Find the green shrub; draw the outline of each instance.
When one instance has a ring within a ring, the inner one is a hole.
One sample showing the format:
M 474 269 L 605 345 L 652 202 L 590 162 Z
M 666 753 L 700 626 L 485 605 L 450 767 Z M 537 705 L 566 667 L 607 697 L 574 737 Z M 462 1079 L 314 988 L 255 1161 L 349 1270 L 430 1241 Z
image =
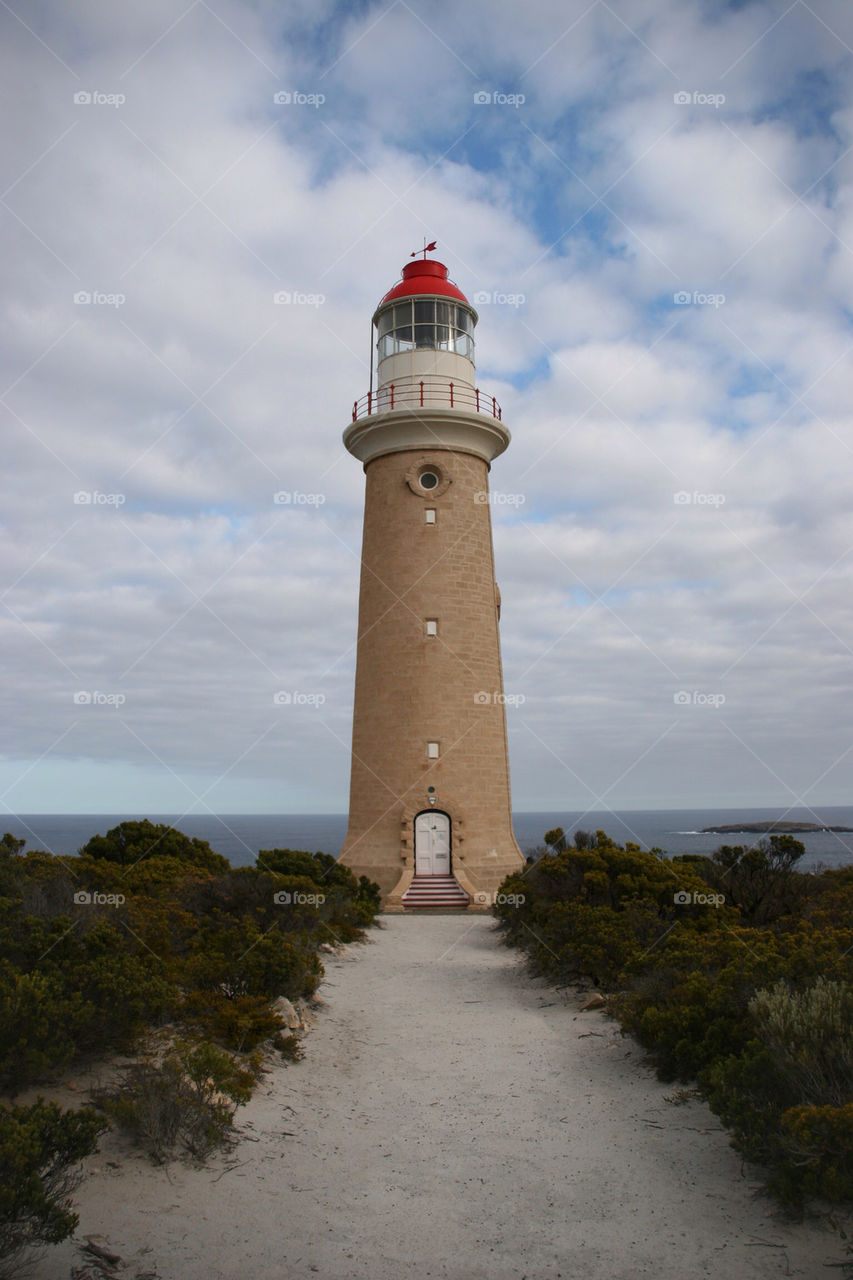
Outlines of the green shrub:
M 819 1196 L 836 1203 L 853 1201 L 853 1102 L 838 1106 L 799 1106 L 788 1109 L 782 1116 L 786 1161 L 785 1178 L 777 1178 L 779 1191 L 788 1198 L 792 1195 L 798 1199 Z
M 275 927 L 264 932 L 251 918 L 223 919 L 214 916 L 200 927 L 192 951 L 180 967 L 180 983 L 186 989 L 217 991 L 232 999 L 241 996 L 261 996 L 271 999 L 283 994 L 291 999 L 313 995 L 324 973 L 314 943 L 299 933 L 282 937 Z
M 749 1005 L 749 1012 L 755 1022 L 758 1037 L 776 1057 L 781 1074 L 789 1080 L 792 1090 L 805 1102 L 819 1106 L 839 1107 L 848 1102 L 853 1084 L 853 987 L 843 982 L 830 981 L 820 975 L 814 985 L 798 991 L 785 981 L 779 981 L 771 988 L 757 991 Z
M 559 852 L 541 857 L 526 873 L 509 876 L 501 886 L 495 911 L 510 941 L 527 949 L 539 970 L 561 982 L 584 975 L 604 987 L 615 988 L 625 967 L 657 946 L 676 920 L 682 925 L 704 931 L 715 922 L 712 918 L 717 908 L 692 902 L 693 894 L 708 896 L 708 886 L 693 866 L 675 866 L 629 843 L 623 850 L 600 830 L 593 839 L 584 832 L 579 846 L 569 848 L 560 828 L 548 833 Z M 689 893 L 690 905 L 675 902 L 678 893 Z
M 352 941 L 361 936 L 361 929 L 371 924 L 381 907 L 381 891 L 378 885 L 365 876 L 356 877 L 350 869 L 329 854 L 277 849 L 259 851 L 256 866 L 279 876 L 296 877 L 310 881 L 326 896 L 329 907 L 325 918 L 338 941 Z
M 103 1118 L 87 1107 L 77 1111 L 63 1111 L 55 1104 L 38 1099 L 36 1103 L 26 1107 L 0 1108 L 0 1258 L 7 1272 L 30 1250 L 42 1245 L 55 1244 L 71 1235 L 78 1223 L 78 1216 L 69 1208 L 69 1197 L 81 1178 L 76 1166 L 97 1148 L 97 1139 L 108 1127 Z
M 255 1058 L 243 1064 L 212 1043 L 178 1040 L 160 1064 L 147 1059 L 128 1068 L 118 1086 L 95 1093 L 95 1099 L 105 1112 L 158 1162 L 165 1162 L 177 1149 L 200 1163 L 217 1147 L 231 1145 L 233 1118 L 238 1106 L 249 1101 L 260 1065 Z
M 744 1030 L 745 1049 L 713 1064 L 704 1077 L 711 1105 L 732 1129 L 736 1144 L 748 1157 L 769 1167 L 768 1184 L 786 1204 L 799 1207 L 813 1195 L 839 1201 L 853 1199 L 853 1106 L 849 1103 L 853 1066 L 853 991 L 849 984 L 820 976 L 811 985 L 798 989 L 787 979 L 757 991 L 748 1003 L 749 1024 Z
M 0 1089 L 14 1095 L 31 1082 L 45 1077 L 68 1066 L 76 1052 L 75 1029 L 89 1014 L 79 994 L 69 999 L 65 984 L 58 975 L 51 973 L 22 973 L 6 960 L 0 963 Z
M 710 884 L 725 894 L 727 900 L 737 907 L 745 921 L 756 924 L 767 924 L 801 910 L 811 890 L 811 879 L 798 873 L 795 866 L 805 853 L 805 845 L 790 835 L 772 835 L 753 846 L 721 846 L 704 865 L 704 872 Z
M 228 860 L 214 852 L 207 841 L 188 837 L 176 829 L 164 824 L 156 825 L 147 820 L 123 822 L 107 832 L 106 836 L 95 835 L 78 851 L 82 857 L 108 860 L 128 869 L 150 858 L 174 860 L 185 873 L 189 868 L 212 873 L 223 873 L 229 870 Z
M 271 873 L 308 879 L 320 887 L 338 884 L 350 889 L 354 895 L 357 891 L 358 883 L 354 874 L 350 869 L 330 855 L 320 852 L 314 853 L 286 849 L 260 850 L 256 860 L 257 867 Z
M 0 963 L 0 1088 L 13 1092 L 68 1066 L 75 1054 L 130 1048 L 138 1032 L 169 1010 L 175 1004 L 176 990 L 165 974 L 163 963 L 128 934 L 95 912 L 89 920 L 59 916 L 46 920 L 20 913 L 5 916 Z
M 783 963 L 771 939 L 754 930 L 721 926 L 703 931 L 677 924 L 653 950 L 636 958 L 622 975 L 622 989 L 613 1005 L 625 1029 L 635 1034 L 650 1054 L 662 1079 L 688 1081 L 717 1059 L 737 1050 L 749 1037 L 751 1029 L 747 1005 L 759 983 L 779 973 Z
M 268 998 L 261 996 L 242 995 L 231 998 L 218 991 L 193 991 L 186 997 L 183 1016 L 197 1027 L 201 1034 L 239 1053 L 249 1052 L 265 1041 L 274 1039 L 284 1028 L 283 1019 L 273 1009 Z

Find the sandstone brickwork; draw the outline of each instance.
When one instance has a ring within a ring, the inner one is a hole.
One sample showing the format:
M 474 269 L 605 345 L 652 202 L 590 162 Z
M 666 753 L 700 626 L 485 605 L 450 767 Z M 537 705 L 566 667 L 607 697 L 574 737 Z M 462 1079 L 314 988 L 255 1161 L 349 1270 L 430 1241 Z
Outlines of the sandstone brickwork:
M 441 432 L 424 423 L 423 439 L 436 441 L 428 447 L 388 452 L 367 462 L 354 719 L 349 829 L 341 858 L 352 870 L 379 882 L 389 910 L 397 907 L 414 871 L 413 827 L 415 814 L 431 806 L 450 815 L 452 872 L 481 908 L 507 873 L 524 865 L 512 828 L 505 718 L 488 487 L 488 463 L 481 457 L 441 446 Z M 431 470 L 440 481 L 432 490 L 420 487 L 419 475 Z M 427 743 L 439 743 L 439 758 L 428 759 Z M 437 635 L 427 635 L 426 621 L 437 621 Z M 435 523 L 427 523 L 426 510 L 435 510 Z

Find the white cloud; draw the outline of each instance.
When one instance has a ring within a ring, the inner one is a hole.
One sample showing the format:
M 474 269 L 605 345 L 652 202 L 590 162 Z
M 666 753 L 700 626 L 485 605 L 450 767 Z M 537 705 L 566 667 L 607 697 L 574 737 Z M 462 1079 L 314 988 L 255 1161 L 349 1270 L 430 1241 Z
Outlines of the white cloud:
M 514 443 L 492 469 L 493 488 L 524 495 L 523 506 L 494 510 L 506 681 L 529 699 L 509 716 L 516 806 L 583 805 L 594 792 L 616 807 L 769 801 L 828 772 L 816 798 L 840 803 L 848 793 L 843 754 L 850 717 L 850 333 L 849 52 L 800 5 L 769 34 L 776 10 L 760 3 L 712 15 L 697 4 L 600 5 L 560 39 L 585 6 L 394 6 L 341 17 L 330 7 L 196 6 L 182 20 L 168 4 L 127 10 L 93 1 L 76 9 L 74 29 L 48 8 L 34 38 L 12 19 L 3 77 L 16 130 L 7 132 L 3 336 L 4 432 L 16 480 L 4 504 L 8 588 L 2 636 L 10 674 L 9 806 L 64 809 L 100 788 L 159 810 L 213 784 L 212 808 L 345 809 L 363 477 L 339 442 L 353 401 L 367 389 L 371 311 L 421 237 L 435 238 L 461 288 L 524 294 L 524 304 L 480 306 L 480 381 L 503 402 Z M 524 107 L 474 107 L 479 86 L 525 92 Z M 725 707 L 674 706 L 679 688 L 725 692 Z M 323 692 L 322 707 L 274 707 L 276 689 Z M 672 103 L 678 88 L 726 93 L 721 108 Z M 123 693 L 122 707 L 73 706 L 78 689 Z M 827 3 L 820 16 L 851 45 L 847 6 Z M 127 95 L 122 105 L 73 104 L 80 88 Z M 325 93 L 325 104 L 272 103 L 279 89 Z M 674 304 L 678 290 L 725 293 L 725 304 Z M 122 495 L 124 503 L 74 504 L 76 491 Z M 77 291 L 125 295 L 123 304 L 73 302 Z M 319 496 L 314 504 L 274 504 L 276 490 Z M 315 299 L 275 304 L 277 291 Z

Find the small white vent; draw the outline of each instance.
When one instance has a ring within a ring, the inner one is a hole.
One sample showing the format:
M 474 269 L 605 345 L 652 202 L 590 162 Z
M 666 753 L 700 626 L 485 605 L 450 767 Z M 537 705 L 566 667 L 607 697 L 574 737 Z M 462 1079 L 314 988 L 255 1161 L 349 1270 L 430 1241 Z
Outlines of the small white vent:
M 436 510 L 428 508 L 425 511 L 425 524 L 436 524 Z
M 427 757 L 430 759 L 437 759 L 439 756 L 439 742 L 427 742 Z
M 438 624 L 436 619 L 427 619 L 425 624 L 427 636 L 437 636 L 437 630 Z

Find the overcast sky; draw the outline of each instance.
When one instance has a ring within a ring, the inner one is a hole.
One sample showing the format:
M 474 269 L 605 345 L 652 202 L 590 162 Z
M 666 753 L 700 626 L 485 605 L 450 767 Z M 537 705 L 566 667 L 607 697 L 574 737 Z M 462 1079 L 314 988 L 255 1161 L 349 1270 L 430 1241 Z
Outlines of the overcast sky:
M 340 443 L 353 401 L 368 389 L 371 312 L 426 236 L 478 311 L 477 382 L 500 399 L 514 441 L 491 470 L 498 583 L 515 809 L 835 805 L 853 802 L 853 430 L 853 10 L 848 0 L 607 0 L 396 0 L 354 4 L 221 0 L 14 0 L 2 6 L 3 183 L 2 332 L 4 753 L 0 787 L 7 812 L 344 812 L 347 806 L 363 488 L 363 471 Z

